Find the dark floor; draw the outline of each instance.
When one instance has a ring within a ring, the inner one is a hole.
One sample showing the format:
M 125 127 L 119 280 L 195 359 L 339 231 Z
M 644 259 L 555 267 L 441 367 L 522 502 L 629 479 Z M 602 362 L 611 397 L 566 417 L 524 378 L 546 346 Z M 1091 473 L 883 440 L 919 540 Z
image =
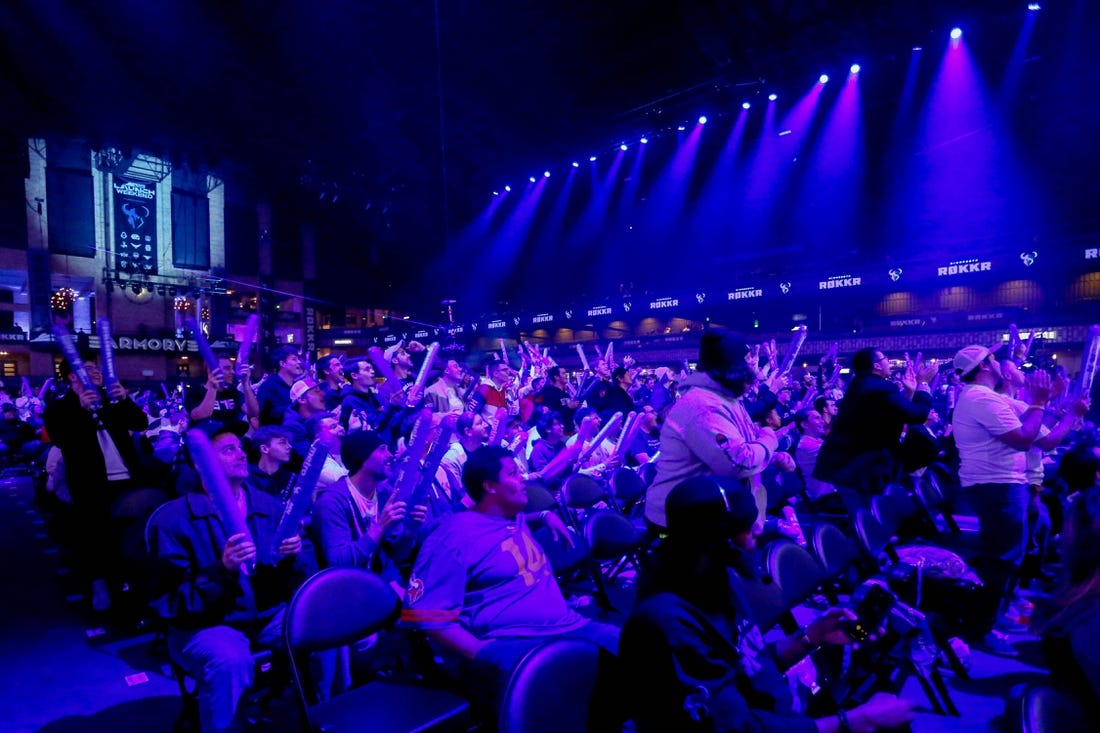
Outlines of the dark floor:
M 34 731 L 61 732 L 171 731 L 182 704 L 176 682 L 169 676 L 163 651 L 156 646 L 152 633 L 139 629 L 133 622 L 93 613 L 84 589 L 78 587 L 68 570 L 68 557 L 51 538 L 44 518 L 36 507 L 30 477 L 8 473 L 0 477 L 0 553 L 10 560 L 3 565 L 3 619 L 0 625 L 0 646 L 4 651 L 3 673 L 0 677 L 0 729 L 14 733 Z M 1022 654 L 1018 660 L 1005 660 L 974 651 L 971 680 L 948 678 L 951 695 L 963 714 L 957 719 L 922 712 L 912 726 L 915 733 L 949 731 L 972 733 L 990 729 L 991 721 L 1003 712 L 1003 698 L 1014 685 L 1046 676 L 1037 666 L 1038 642 L 1028 636 L 1016 636 Z M 271 706 L 258 730 L 278 732 L 297 730 L 297 712 L 289 695 Z M 915 679 L 907 683 L 904 692 L 926 712 L 929 706 Z M 613 588 L 614 602 L 619 606 L 631 596 L 629 586 Z

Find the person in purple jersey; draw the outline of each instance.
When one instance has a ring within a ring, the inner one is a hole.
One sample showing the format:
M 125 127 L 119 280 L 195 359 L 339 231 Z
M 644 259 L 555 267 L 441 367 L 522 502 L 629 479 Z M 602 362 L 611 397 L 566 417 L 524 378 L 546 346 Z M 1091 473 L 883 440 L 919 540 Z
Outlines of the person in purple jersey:
M 415 564 L 406 593 L 402 622 L 424 631 L 430 640 L 442 648 L 446 668 L 465 689 L 471 698 L 494 710 L 512 669 L 527 652 L 549 637 L 568 636 L 592 640 L 613 654 L 617 646 L 618 628 L 581 617 L 566 603 L 543 550 L 531 533 L 530 527 L 546 525 L 556 541 L 573 542 L 561 519 L 549 512 L 525 516 L 522 512 L 527 502 L 526 487 L 512 453 L 502 447 L 486 446 L 473 451 L 463 468 L 463 485 L 476 504 L 470 511 L 448 515 L 426 539 Z

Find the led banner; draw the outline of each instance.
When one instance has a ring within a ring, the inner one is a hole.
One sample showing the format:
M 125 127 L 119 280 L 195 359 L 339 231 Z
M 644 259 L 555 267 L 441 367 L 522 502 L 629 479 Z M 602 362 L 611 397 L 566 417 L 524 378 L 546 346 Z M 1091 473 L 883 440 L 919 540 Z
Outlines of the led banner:
M 114 220 L 116 235 L 115 248 L 115 267 L 121 273 L 148 275 L 157 274 L 156 189 L 154 184 L 113 176 L 114 200 Z

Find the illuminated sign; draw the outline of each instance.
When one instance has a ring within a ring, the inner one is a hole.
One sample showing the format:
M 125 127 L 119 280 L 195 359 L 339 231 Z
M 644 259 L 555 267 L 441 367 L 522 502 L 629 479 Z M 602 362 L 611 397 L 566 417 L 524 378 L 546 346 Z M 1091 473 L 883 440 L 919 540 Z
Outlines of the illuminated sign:
M 678 298 L 662 298 L 657 300 L 650 302 L 649 307 L 652 309 L 661 309 L 673 307 L 677 307 L 679 304 Z
M 587 310 L 587 315 L 590 317 L 596 316 L 611 315 L 613 311 L 612 307 L 602 306 L 595 306 Z
M 917 318 L 913 318 L 911 319 L 904 319 L 890 320 L 888 324 L 892 327 L 921 326 L 924 324 L 923 319 Z
M 506 327 L 506 322 L 503 320 L 492 320 L 487 325 L 487 329 L 497 329 Z
M 554 321 L 554 316 L 551 314 L 541 314 L 533 317 L 532 319 L 532 323 L 546 323 Z
M 937 276 L 951 276 L 959 274 L 965 274 L 991 271 L 992 266 L 992 262 L 988 261 L 980 261 L 976 260 L 967 260 L 950 263 L 948 266 L 937 268 Z
M 186 339 L 170 339 L 118 337 L 113 342 L 116 350 L 123 351 L 152 351 L 175 352 L 194 352 L 198 350 L 194 341 Z
M 1100 259 L 1100 248 L 1086 248 L 1085 251 L 1085 259 Z
M 751 287 L 749 288 L 741 288 L 727 293 L 727 300 L 731 301 L 752 298 L 762 297 L 763 293 L 762 289 L 756 289 Z
M 845 275 L 843 276 L 835 276 L 823 281 L 819 281 L 819 290 L 854 287 L 862 285 L 861 277 L 853 277 Z

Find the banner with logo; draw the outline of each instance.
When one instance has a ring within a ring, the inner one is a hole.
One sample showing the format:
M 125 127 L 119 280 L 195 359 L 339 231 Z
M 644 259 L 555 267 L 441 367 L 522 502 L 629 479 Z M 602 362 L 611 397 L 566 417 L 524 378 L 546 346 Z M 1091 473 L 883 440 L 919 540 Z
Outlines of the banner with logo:
M 135 181 L 114 175 L 113 179 L 114 197 L 114 217 L 116 236 L 114 247 L 116 268 L 119 272 L 142 275 L 152 275 L 158 272 L 156 213 L 156 189 L 154 183 Z

